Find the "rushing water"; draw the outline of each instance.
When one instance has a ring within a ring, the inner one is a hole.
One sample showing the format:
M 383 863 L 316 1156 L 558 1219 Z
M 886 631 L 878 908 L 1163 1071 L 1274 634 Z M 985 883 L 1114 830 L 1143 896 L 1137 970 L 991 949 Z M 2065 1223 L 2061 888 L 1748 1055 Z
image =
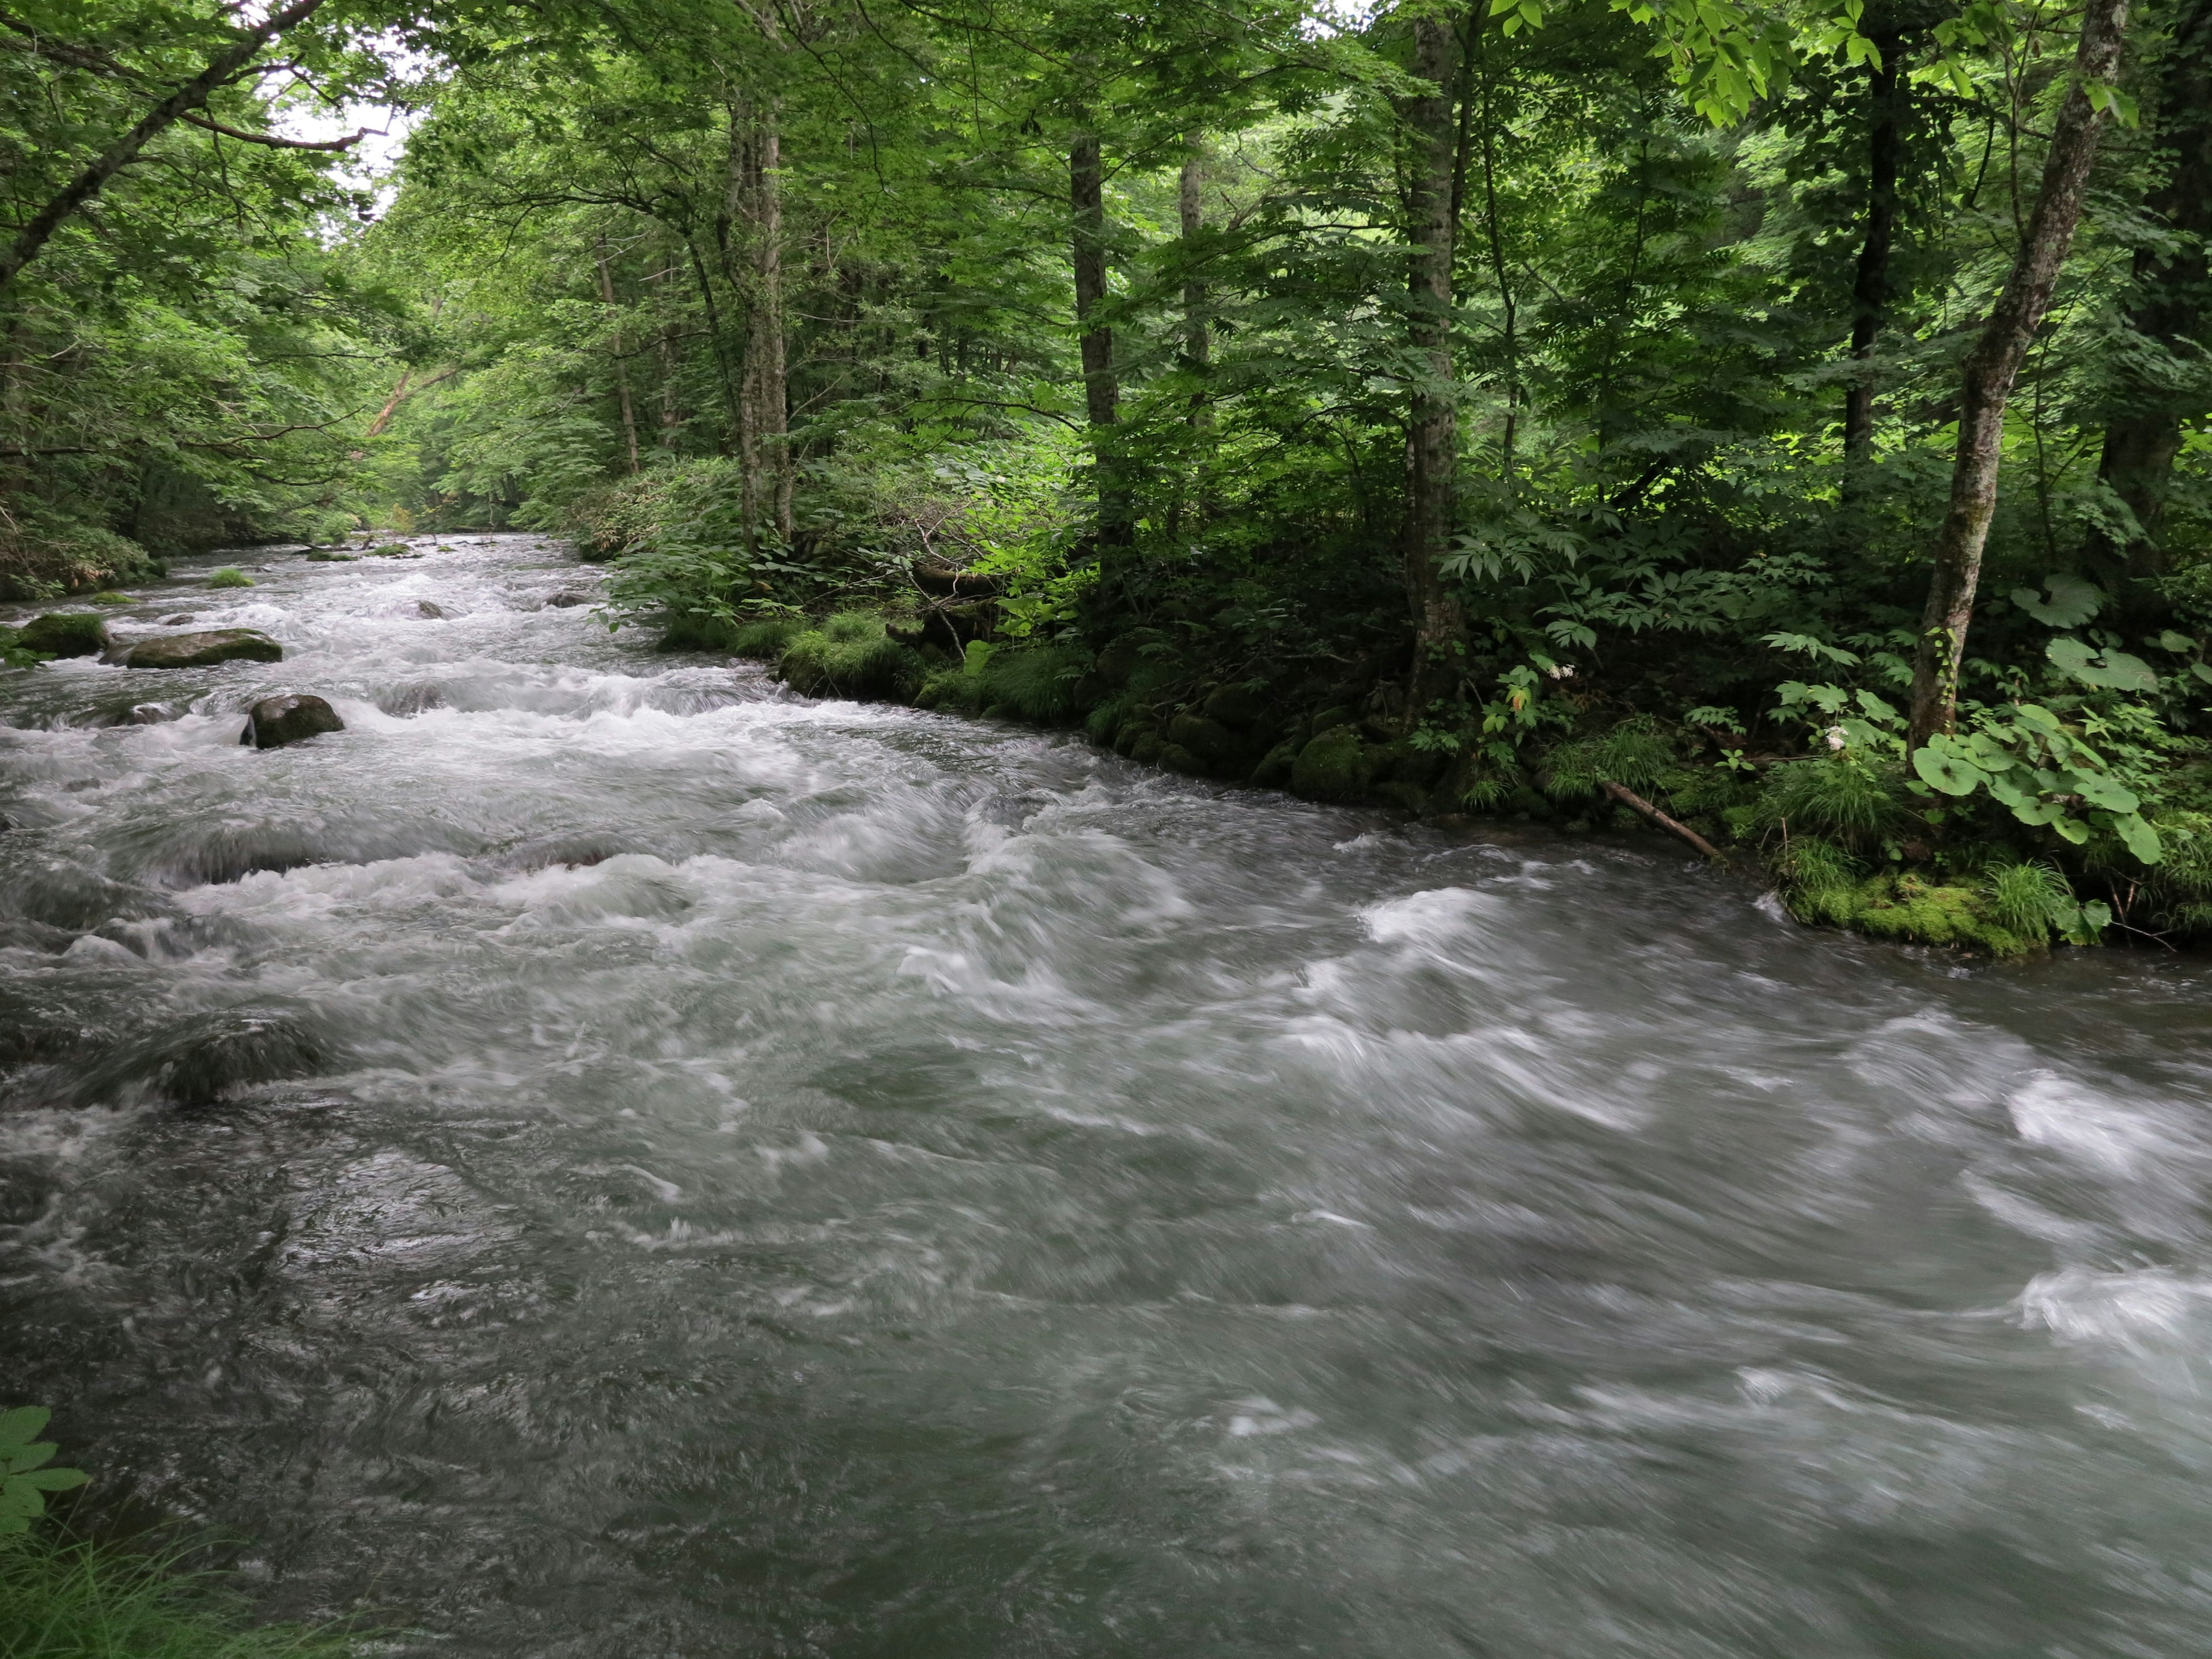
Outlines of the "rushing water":
M 1395 830 L 1376 817 L 1149 775 L 1072 739 L 899 709 L 793 699 L 750 666 L 658 656 L 547 596 L 593 581 L 550 545 L 504 537 L 342 566 L 271 556 L 252 592 L 175 591 L 139 615 L 265 628 L 289 660 L 157 674 L 64 662 L 4 678 L 0 847 L 0 1395 L 57 1403 L 58 1431 L 108 1485 L 232 1532 L 273 1612 L 364 1617 L 394 1655 L 1332 1657 L 2190 1656 L 2212 1650 L 2212 1116 L 2204 966 L 2117 953 L 1990 969 L 1810 934 L 1661 845 Z M 329 696 L 349 729 L 281 752 L 237 745 L 243 705 L 292 689 Z M 241 1079 L 213 1105 L 163 1098 L 226 1075 Z M 191 712 L 153 725 L 111 722 L 149 700 Z

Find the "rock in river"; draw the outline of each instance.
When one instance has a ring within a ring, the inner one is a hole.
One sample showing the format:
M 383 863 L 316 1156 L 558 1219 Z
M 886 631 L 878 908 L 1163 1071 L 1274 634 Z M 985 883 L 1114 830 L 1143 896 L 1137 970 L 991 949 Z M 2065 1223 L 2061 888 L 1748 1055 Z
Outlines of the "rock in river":
M 110 650 L 106 659 L 131 668 L 180 668 L 206 666 L 235 659 L 270 662 L 283 660 L 283 647 L 274 640 L 255 629 L 228 629 L 140 639 Z
M 591 604 L 590 596 L 571 591 L 562 591 L 550 596 L 544 602 L 548 608 L 571 608 Z
M 103 619 L 96 612 L 45 613 L 23 624 L 18 632 L 18 643 L 22 648 L 58 657 L 76 657 L 98 654 L 109 647 L 111 641 Z
M 276 748 L 325 732 L 344 730 L 343 722 L 325 699 L 307 695 L 289 695 L 261 700 L 250 708 L 248 725 L 240 741 L 261 749 Z

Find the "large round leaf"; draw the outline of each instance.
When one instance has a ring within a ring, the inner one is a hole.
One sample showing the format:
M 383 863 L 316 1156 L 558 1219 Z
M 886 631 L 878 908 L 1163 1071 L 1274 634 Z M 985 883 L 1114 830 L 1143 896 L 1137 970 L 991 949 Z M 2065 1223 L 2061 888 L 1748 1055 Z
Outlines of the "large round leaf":
M 1940 734 L 1915 751 L 1912 757 L 1914 770 L 1923 780 L 1941 792 L 1955 796 L 1966 796 L 1988 782 L 1990 775 L 1977 764 L 1955 740 Z

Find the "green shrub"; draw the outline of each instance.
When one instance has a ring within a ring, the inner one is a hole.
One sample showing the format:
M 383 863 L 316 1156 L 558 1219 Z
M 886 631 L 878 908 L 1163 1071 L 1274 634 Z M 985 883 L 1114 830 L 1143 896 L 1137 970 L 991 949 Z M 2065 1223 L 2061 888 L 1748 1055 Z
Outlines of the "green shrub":
M 1842 848 L 1814 836 L 1790 839 L 1772 863 L 1784 906 L 1801 922 L 1848 927 L 1857 908 L 1856 890 L 1863 872 L 1858 861 Z
M 1069 720 L 1078 712 L 1079 686 L 1091 667 L 1091 653 L 1075 647 L 1046 646 L 1022 648 L 1004 647 L 988 654 L 978 674 L 986 706 L 999 705 L 1018 718 L 1038 724 L 1056 724 Z
M 211 588 L 240 588 L 254 586 L 256 583 L 241 569 L 235 567 L 224 567 L 216 570 L 209 576 L 207 586 Z
M 1648 790 L 1676 761 L 1671 747 L 1650 717 L 1639 716 L 1621 722 L 1607 732 L 1554 745 L 1546 755 L 1547 793 L 1559 801 L 1583 799 L 1595 794 L 1601 783 L 1610 781 L 1636 791 Z
M 778 661 L 778 675 L 802 694 L 878 700 L 902 700 L 913 696 L 924 683 L 926 670 L 917 654 L 890 636 L 881 617 L 867 613 L 847 612 L 829 617 L 819 627 L 796 634 L 785 647 Z

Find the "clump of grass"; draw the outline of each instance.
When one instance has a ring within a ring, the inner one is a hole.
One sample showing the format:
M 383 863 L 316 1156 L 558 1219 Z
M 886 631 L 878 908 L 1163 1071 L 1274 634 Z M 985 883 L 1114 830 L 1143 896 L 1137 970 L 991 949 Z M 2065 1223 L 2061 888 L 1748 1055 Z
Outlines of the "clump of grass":
M 737 656 L 763 660 L 775 660 L 793 640 L 806 628 L 803 619 L 796 617 L 777 616 L 760 618 L 738 627 L 732 636 L 731 649 Z
M 2031 861 L 1992 866 L 1984 875 L 1982 885 L 1993 916 L 2008 930 L 2036 941 L 2047 939 L 2056 920 L 2076 908 L 2074 894 L 2062 872 L 2046 862 Z
M 831 615 L 818 626 L 792 636 L 778 660 L 778 674 L 795 690 L 807 695 L 896 700 L 911 696 L 922 683 L 924 669 L 917 653 L 890 636 L 881 617 L 860 611 Z
M 1675 756 L 1655 721 L 1644 715 L 1623 721 L 1604 734 L 1576 739 L 1553 746 L 1545 756 L 1546 793 L 1559 801 L 1585 799 L 1595 794 L 1601 783 L 1613 782 L 1632 790 L 1647 790 L 1675 763 Z
M 240 568 L 236 567 L 225 567 L 215 570 L 208 579 L 208 587 L 220 589 L 251 587 L 257 584 Z
M 1854 848 L 1867 848 L 1893 830 L 1900 822 L 1904 810 L 1888 777 L 1853 757 L 1843 755 L 1793 762 L 1771 769 L 1759 802 L 1760 817 L 1770 826 L 1786 827 L 1793 836 L 1806 832 L 1838 840 Z
M 252 1624 L 245 1602 L 208 1575 L 179 1571 L 176 1561 L 34 1534 L 0 1547 L 0 1654 L 9 1659 L 341 1659 L 352 1650 L 343 1636 L 286 1626 Z
M 1843 847 L 1816 836 L 1800 836 L 1789 842 L 1773 864 L 1782 902 L 1791 915 L 1802 922 L 1849 927 L 1858 910 L 1857 888 L 1863 874 L 1862 866 Z

